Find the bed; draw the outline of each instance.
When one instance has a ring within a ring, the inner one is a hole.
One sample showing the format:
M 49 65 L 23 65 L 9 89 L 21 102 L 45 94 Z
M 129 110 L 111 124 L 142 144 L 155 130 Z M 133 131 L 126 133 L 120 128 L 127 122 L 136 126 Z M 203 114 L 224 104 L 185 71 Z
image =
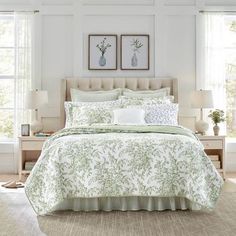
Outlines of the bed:
M 170 95 L 174 95 L 174 101 L 178 103 L 178 87 L 176 79 L 168 78 L 72 78 L 62 80 L 61 93 L 61 124 L 62 130 L 53 135 L 44 145 L 41 155 L 38 161 L 27 180 L 25 190 L 27 196 L 36 213 L 40 215 L 44 215 L 57 210 L 91 211 L 100 210 L 108 211 L 115 210 L 150 210 L 196 210 L 213 209 L 220 194 L 223 181 L 213 165 L 204 152 L 204 149 L 200 142 L 191 131 L 183 127 L 175 125 L 170 126 L 164 125 L 124 125 L 104 124 L 82 125 L 78 127 L 63 128 L 65 123 L 64 101 L 71 101 L 70 88 L 78 88 L 85 91 L 104 91 L 120 88 L 127 88 L 133 90 L 155 90 L 167 87 L 170 88 Z

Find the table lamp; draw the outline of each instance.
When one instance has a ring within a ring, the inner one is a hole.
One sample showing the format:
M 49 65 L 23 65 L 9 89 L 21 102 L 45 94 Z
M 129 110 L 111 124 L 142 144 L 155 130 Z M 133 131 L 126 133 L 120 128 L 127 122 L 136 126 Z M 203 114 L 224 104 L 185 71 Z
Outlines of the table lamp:
M 198 120 L 195 124 L 195 128 L 197 132 L 203 135 L 205 134 L 209 127 L 209 124 L 203 120 L 203 109 L 206 108 L 213 108 L 213 100 L 212 91 L 210 90 L 198 90 L 200 91 L 195 91 L 192 93 L 191 100 L 191 104 L 192 108 L 200 108 L 200 120 Z
M 44 105 L 48 103 L 48 95 L 47 91 L 39 90 L 34 90 L 36 91 L 30 90 L 32 91 L 27 92 L 26 97 L 26 106 L 24 106 L 28 109 L 32 109 L 35 110 L 35 117 L 33 121 L 31 123 L 31 130 L 34 134 L 35 133 L 42 131 L 43 127 L 41 120 L 38 120 L 38 109 L 42 107 Z

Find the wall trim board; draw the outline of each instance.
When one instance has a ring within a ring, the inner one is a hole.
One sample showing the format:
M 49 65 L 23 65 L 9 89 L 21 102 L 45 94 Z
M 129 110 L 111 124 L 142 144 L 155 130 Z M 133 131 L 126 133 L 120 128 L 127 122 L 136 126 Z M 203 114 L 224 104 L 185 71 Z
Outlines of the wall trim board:
M 107 0 L 100 0 L 98 4 L 98 1 L 96 0 L 83 0 L 81 1 L 83 6 L 92 6 L 90 5 L 96 6 L 113 5 L 117 6 L 121 5 L 130 6 L 140 5 L 149 6 L 153 6 L 155 4 L 156 0 L 146 0 L 142 2 L 141 0 L 137 0 L 130 2 L 129 0 L 117 1 L 118 2 L 112 4 L 111 1 Z

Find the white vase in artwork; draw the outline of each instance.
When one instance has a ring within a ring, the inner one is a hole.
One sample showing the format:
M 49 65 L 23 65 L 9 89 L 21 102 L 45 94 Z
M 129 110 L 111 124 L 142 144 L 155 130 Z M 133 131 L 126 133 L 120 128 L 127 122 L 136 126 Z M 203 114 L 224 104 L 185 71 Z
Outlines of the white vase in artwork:
M 134 53 L 132 57 L 131 62 L 132 67 L 137 67 L 138 63 L 138 59 L 136 55 L 136 53 Z
M 105 66 L 106 64 L 106 59 L 104 55 L 102 55 L 99 60 L 99 65 L 101 66 Z

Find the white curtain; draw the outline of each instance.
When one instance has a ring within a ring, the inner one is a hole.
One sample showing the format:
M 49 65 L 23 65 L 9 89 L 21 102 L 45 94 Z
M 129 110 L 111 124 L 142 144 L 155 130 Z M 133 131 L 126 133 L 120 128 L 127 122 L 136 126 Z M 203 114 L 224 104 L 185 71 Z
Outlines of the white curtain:
M 204 69 L 205 67 L 203 78 L 203 88 L 206 89 L 212 90 L 213 94 L 214 107 L 225 111 L 226 107 L 226 103 L 225 82 L 226 82 L 225 63 L 225 30 L 224 15 L 220 14 L 204 14 L 204 22 L 205 28 L 204 26 L 205 31 L 204 44 Z
M 16 61 L 15 70 L 16 80 L 15 86 L 16 90 L 15 111 L 15 137 L 19 136 L 21 124 L 25 123 L 29 123 L 30 116 L 29 111 L 24 108 L 25 104 L 25 96 L 27 91 L 31 89 L 32 79 L 32 42 L 33 20 L 33 13 L 15 13 L 15 30 L 16 54 L 15 63 Z
M 16 174 L 18 169 L 18 154 L 19 150 L 17 137 L 21 134 L 21 124 L 29 123 L 30 119 L 30 111 L 25 109 L 25 104 L 26 92 L 31 89 L 32 83 L 32 46 L 33 42 L 32 38 L 33 34 L 33 13 L 15 13 L 15 45 L 16 49 L 15 58 L 15 77 L 16 75 L 15 82 L 15 112 L 14 136 L 15 140 L 14 145 L 14 159 Z
M 198 49 L 197 53 L 198 57 L 198 62 L 197 89 L 201 89 L 212 90 L 213 95 L 214 109 L 223 109 L 226 113 L 226 92 L 225 87 L 226 83 L 225 42 L 225 18 L 224 14 L 203 13 L 199 18 L 200 28 L 200 34 L 198 38 Z M 205 109 L 204 114 L 204 120 L 208 120 L 210 126 L 209 130 L 213 129 L 212 128 L 212 121 L 208 118 L 209 110 Z M 226 123 L 220 123 L 222 133 L 226 132 Z

